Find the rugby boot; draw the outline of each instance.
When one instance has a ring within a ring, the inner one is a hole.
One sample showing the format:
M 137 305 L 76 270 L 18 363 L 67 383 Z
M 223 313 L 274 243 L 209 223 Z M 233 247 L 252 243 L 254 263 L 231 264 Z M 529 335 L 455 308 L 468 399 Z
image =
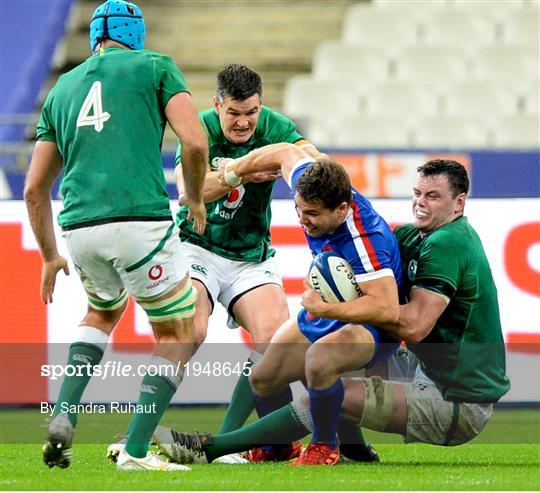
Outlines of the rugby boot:
M 289 465 L 294 466 L 323 465 L 334 465 L 338 463 L 340 459 L 339 447 L 333 448 L 325 443 L 310 443 L 296 460 Z
M 376 463 L 380 463 L 381 459 L 379 455 L 372 445 L 368 444 L 364 445 L 356 444 L 340 444 L 339 448 L 341 456 L 343 460 L 348 460 L 357 462 Z
M 49 425 L 47 440 L 42 448 L 44 463 L 50 468 L 56 466 L 62 468 L 66 468 L 70 465 L 73 455 L 72 446 L 74 429 L 66 413 L 60 413 L 52 419 Z
M 273 446 L 271 450 L 261 447 L 250 450 L 242 455 L 242 456 L 250 462 L 266 462 L 287 461 L 299 457 L 302 451 L 302 444 L 298 441 L 288 444 L 277 450 L 277 446 Z
M 163 426 L 157 426 L 152 437 L 152 443 L 156 445 L 161 453 L 167 457 L 173 462 L 180 464 L 207 464 L 208 462 L 206 455 L 203 449 L 203 445 L 211 443 L 212 439 L 211 434 L 187 433 L 180 433 Z
M 117 457 L 117 470 L 126 471 L 164 471 L 168 472 L 181 471 L 188 471 L 192 470 L 188 466 L 172 463 L 152 452 L 148 452 L 146 456 L 142 458 L 138 458 L 131 456 L 125 449 L 121 449 Z
M 119 454 L 125 447 L 127 443 L 127 436 L 122 436 L 121 438 L 117 436 L 119 439 L 118 441 L 109 445 L 107 449 L 107 459 L 112 462 L 116 462 Z

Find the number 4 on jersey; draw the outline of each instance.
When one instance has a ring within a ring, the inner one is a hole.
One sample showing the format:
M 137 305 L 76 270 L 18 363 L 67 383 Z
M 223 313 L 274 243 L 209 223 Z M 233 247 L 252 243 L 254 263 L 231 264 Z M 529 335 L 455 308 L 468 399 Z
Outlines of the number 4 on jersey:
M 87 126 L 88 125 L 93 126 L 97 132 L 101 132 L 104 128 L 104 124 L 112 116 L 107 112 L 103 112 L 101 90 L 101 82 L 96 80 L 92 85 L 83 103 L 77 119 L 77 127 Z

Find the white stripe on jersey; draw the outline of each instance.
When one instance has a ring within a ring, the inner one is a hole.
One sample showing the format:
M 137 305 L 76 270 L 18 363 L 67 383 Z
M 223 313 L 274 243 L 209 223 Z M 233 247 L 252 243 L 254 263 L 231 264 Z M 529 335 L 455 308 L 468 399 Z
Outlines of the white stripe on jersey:
M 292 189 L 292 178 L 296 170 L 301 166 L 305 164 L 309 164 L 315 162 L 315 160 L 313 157 L 309 156 L 310 157 L 304 157 L 302 158 L 294 164 L 291 170 L 291 172 L 287 181 L 288 186 Z
M 393 270 L 389 268 L 384 268 L 382 269 L 371 273 L 363 274 L 356 274 L 355 279 L 357 283 L 366 282 L 385 277 L 395 277 Z
M 365 271 L 368 273 L 374 272 L 375 270 L 372 264 L 365 246 L 363 242 L 359 231 L 358 230 L 354 221 L 354 214 L 352 206 L 351 206 L 346 220 L 347 226 L 351 234 L 355 247 Z

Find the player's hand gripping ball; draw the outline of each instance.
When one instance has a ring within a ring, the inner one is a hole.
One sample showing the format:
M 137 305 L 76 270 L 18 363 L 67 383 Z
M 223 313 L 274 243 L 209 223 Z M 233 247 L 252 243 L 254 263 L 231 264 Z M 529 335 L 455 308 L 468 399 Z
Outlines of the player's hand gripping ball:
M 324 252 L 315 256 L 311 264 L 308 276 L 309 282 L 325 302 L 330 303 L 349 301 L 356 299 L 362 295 L 360 288 L 356 282 L 354 272 L 348 261 L 332 252 Z

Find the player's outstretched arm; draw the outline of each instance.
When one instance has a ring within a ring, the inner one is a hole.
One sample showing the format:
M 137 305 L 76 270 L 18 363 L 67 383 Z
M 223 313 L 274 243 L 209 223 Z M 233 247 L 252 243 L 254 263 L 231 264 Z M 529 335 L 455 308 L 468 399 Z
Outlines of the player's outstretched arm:
M 319 151 L 315 145 L 304 139 L 295 142 L 294 144 L 307 153 L 312 157 L 316 159 L 329 159 L 328 155 Z
M 219 171 L 209 171 L 206 173 L 203 190 L 204 203 L 212 202 L 224 196 L 230 192 L 233 187 L 226 184 L 223 180 L 223 170 Z M 281 177 L 281 173 L 277 171 L 267 172 L 256 173 L 242 177 L 242 184 L 251 183 L 257 183 L 276 180 Z M 175 167 L 175 177 L 180 198 L 180 205 L 184 205 L 184 191 L 182 169 L 181 163 Z M 224 158 L 224 161 L 232 161 L 232 159 Z
M 191 97 L 188 93 L 183 92 L 175 95 L 169 100 L 165 109 L 166 116 L 173 130 L 179 138 L 182 144 L 183 181 L 185 189 L 186 202 L 190 209 L 190 213 L 193 217 L 195 229 L 201 234 L 204 232 L 206 220 L 206 211 L 203 198 L 203 186 L 208 163 L 208 140 L 200 121 Z
M 203 199 L 205 203 L 214 201 L 222 197 L 232 189 L 225 184 L 222 183 L 219 178 L 219 172 L 215 171 L 210 171 L 208 168 L 203 185 Z M 179 195 L 182 201 L 185 199 L 181 198 L 185 195 L 185 188 L 184 183 L 182 162 L 175 167 L 175 178 Z
M 302 159 L 311 157 L 308 153 L 296 145 L 287 143 L 278 143 L 259 148 L 254 150 L 242 157 L 234 160 L 226 165 L 223 174 L 223 181 L 230 186 L 235 186 L 240 183 L 242 177 L 254 173 L 269 171 L 280 171 L 284 179 L 288 181 L 295 164 Z
M 57 273 L 62 269 L 67 276 L 69 272 L 67 260 L 58 254 L 54 231 L 50 193 L 53 184 L 62 169 L 62 159 L 54 142 L 44 141 L 38 141 L 35 146 L 25 185 L 24 196 L 31 226 L 35 235 L 43 262 L 41 284 L 40 288 L 42 300 L 46 304 L 53 301 L 52 297 Z

